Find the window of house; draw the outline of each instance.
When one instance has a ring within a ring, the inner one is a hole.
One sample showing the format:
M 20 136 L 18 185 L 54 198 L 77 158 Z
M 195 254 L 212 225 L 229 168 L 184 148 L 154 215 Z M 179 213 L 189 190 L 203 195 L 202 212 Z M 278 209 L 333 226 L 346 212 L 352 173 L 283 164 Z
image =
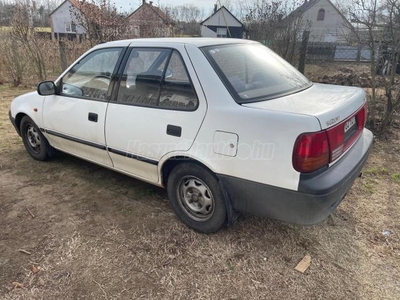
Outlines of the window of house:
M 177 51 L 168 49 L 133 49 L 130 55 L 120 82 L 117 101 L 123 103 L 141 106 L 158 107 L 179 110 L 192 110 L 196 108 L 198 101 L 183 61 L 181 57 Z
M 223 38 L 227 37 L 227 28 L 217 28 L 217 37 L 219 37 Z
M 67 32 L 71 32 L 75 33 L 76 31 L 76 24 L 73 22 L 67 22 L 69 23 L 65 23 L 65 31 Z
M 318 12 L 317 21 L 324 21 L 325 15 L 325 11 L 324 9 L 320 9 Z
M 135 37 L 140 37 L 140 27 L 136 25 L 131 28 L 131 29 L 133 32 Z
M 100 100 L 107 100 L 108 91 L 111 79 L 113 73 L 122 50 L 121 48 L 110 48 L 108 49 L 103 49 L 94 51 L 85 57 L 72 67 L 62 79 L 61 84 L 61 95 Z

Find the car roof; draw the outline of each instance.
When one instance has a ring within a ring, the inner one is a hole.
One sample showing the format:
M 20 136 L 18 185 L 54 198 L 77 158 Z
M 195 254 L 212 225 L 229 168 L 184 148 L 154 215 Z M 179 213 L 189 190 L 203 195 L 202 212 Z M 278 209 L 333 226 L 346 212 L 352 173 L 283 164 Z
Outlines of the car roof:
M 95 47 L 97 48 L 110 47 L 123 46 L 133 46 L 137 45 L 144 46 L 167 46 L 173 44 L 179 44 L 183 45 L 188 44 L 198 47 L 210 46 L 214 45 L 235 44 L 245 44 L 256 43 L 258 42 L 243 39 L 223 38 L 144 38 L 142 39 L 136 39 L 122 40 L 104 43 Z

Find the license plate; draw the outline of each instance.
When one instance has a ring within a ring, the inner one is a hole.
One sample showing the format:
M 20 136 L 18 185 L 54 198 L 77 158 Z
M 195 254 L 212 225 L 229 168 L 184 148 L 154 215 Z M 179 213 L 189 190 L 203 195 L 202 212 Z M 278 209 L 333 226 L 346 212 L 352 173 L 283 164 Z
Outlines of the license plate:
M 355 127 L 356 122 L 356 118 L 354 115 L 352 118 L 347 121 L 346 122 L 344 127 L 344 131 L 345 133 L 349 131 L 354 125 Z

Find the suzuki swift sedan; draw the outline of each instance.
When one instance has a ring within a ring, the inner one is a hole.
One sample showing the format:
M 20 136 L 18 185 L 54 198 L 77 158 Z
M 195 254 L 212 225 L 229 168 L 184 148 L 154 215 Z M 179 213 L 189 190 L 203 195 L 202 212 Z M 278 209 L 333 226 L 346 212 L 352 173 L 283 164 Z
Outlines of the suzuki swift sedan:
M 182 39 L 166 39 L 125 40 L 101 44 L 88 51 L 69 67 L 55 82 L 49 81 L 40 83 L 36 91 L 18 97 L 12 102 L 9 118 L 22 138 L 27 151 L 34 159 L 43 161 L 51 157 L 56 149 L 161 187 L 166 188 L 173 209 L 181 221 L 198 232 L 208 233 L 215 232 L 231 222 L 237 212 L 247 212 L 298 224 L 315 224 L 325 219 L 335 210 L 359 175 L 368 157 L 373 139 L 372 133 L 364 128 L 367 117 L 366 98 L 363 89 L 312 83 L 278 55 L 259 43 L 247 40 L 194 38 Z

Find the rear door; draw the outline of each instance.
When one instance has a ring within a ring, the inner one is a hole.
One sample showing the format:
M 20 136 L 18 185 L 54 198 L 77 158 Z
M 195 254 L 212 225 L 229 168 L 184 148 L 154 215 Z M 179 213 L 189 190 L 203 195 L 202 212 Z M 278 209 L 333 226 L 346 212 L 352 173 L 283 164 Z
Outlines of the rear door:
M 198 81 L 185 49 L 183 45 L 174 49 L 166 48 L 132 48 L 121 75 L 115 97 L 110 103 L 107 111 L 106 134 L 107 146 L 115 168 L 152 182 L 158 182 L 158 163 L 165 154 L 175 151 L 188 151 L 192 145 L 206 113 L 207 106 Z
M 65 75 L 58 84 L 59 86 L 59 92 L 55 95 L 45 97 L 43 111 L 45 132 L 51 144 L 58 149 L 104 165 L 112 166 L 111 160 L 106 150 L 104 131 L 106 111 L 109 99 L 111 95 L 111 78 L 118 64 L 124 48 L 106 48 L 95 50 L 87 55 L 74 65 Z

